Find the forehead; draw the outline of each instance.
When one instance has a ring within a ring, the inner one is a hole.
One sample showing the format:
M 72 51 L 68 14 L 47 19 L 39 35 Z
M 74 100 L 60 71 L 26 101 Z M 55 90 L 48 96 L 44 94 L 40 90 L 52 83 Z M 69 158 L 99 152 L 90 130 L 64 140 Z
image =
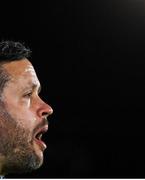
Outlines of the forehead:
M 31 63 L 26 59 L 22 59 L 24 60 L 14 61 L 10 62 L 3 65 L 3 66 L 11 76 L 15 76 L 24 74 L 24 72 L 31 71 L 29 72 L 34 72 L 34 69 Z
M 8 63 L 4 64 L 3 66 L 11 77 L 12 81 L 19 81 L 17 80 L 29 81 L 31 84 L 31 82 L 39 85 L 39 81 L 38 79 L 35 71 L 34 68 L 31 63 L 28 59 L 24 59 L 19 61 L 15 61 Z

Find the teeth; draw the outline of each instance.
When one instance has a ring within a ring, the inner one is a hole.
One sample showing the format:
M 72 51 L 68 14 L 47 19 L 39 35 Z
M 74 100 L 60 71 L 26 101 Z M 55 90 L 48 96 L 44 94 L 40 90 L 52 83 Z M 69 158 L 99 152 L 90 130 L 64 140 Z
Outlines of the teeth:
M 40 134 L 39 139 L 41 139 L 42 138 L 42 134 Z
M 39 140 L 41 140 L 42 136 L 42 133 L 39 134 L 35 137 Z

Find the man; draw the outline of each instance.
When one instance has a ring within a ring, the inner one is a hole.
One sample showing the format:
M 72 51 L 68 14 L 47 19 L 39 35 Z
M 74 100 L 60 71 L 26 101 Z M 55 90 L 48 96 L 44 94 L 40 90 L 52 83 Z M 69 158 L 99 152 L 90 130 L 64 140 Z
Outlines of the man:
M 8 41 L 2 41 L 0 44 L 0 176 L 10 173 L 25 173 L 38 168 L 42 165 L 43 161 L 43 152 L 46 148 L 45 144 L 42 140 L 42 134 L 48 130 L 48 126 L 47 117 L 52 114 L 53 110 L 49 105 L 42 101 L 43 100 L 39 97 L 40 87 L 40 83 L 38 79 L 34 69 L 31 63 L 28 59 L 31 53 L 24 45 L 18 42 Z

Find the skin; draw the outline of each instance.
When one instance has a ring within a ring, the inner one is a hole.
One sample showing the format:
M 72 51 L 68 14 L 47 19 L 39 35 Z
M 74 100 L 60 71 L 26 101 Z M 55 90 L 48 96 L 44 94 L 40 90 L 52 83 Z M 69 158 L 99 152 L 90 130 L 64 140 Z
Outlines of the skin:
M 22 59 L 24 60 L 10 62 L 3 65 L 3 68 L 7 71 L 10 76 L 10 80 L 9 81 L 4 88 L 3 92 L 0 99 L 0 174 L 15 173 L 19 173 L 28 172 L 41 166 L 43 162 L 43 153 L 44 149 L 40 145 L 36 143 L 35 138 L 36 132 L 42 127 L 47 127 L 48 125 L 46 118 L 53 113 L 52 108 L 42 100 L 39 96 L 40 87 L 40 83 L 38 79 L 34 69 L 32 65 L 28 59 Z

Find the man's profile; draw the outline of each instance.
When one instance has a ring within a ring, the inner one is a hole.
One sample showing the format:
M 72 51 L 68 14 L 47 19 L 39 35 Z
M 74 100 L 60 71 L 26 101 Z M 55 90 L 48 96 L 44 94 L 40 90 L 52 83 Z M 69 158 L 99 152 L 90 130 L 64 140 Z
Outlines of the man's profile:
M 39 97 L 40 87 L 40 83 L 38 79 L 34 69 L 29 59 L 31 51 L 27 48 L 20 42 L 8 41 L 2 41 L 0 44 L 0 176 L 5 175 L 9 173 L 24 173 L 38 168 L 42 165 L 43 161 L 43 152 L 46 148 L 45 143 L 41 140 L 42 134 L 48 130 L 48 126 L 47 117 L 53 113 L 52 108 L 47 104 Z

